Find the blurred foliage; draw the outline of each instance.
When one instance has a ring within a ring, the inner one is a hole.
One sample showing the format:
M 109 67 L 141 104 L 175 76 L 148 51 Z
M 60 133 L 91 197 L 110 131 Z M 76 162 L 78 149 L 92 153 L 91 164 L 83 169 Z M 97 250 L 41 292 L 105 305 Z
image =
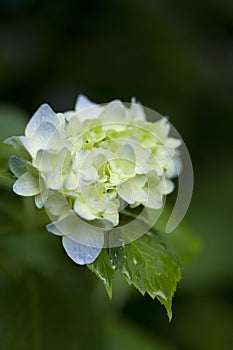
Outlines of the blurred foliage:
M 167 350 L 230 350 L 233 346 L 232 327 L 233 296 L 232 231 L 232 145 L 233 37 L 233 2 L 229 0 L 183 1 L 159 0 L 67 1 L 0 0 L 0 140 L 13 134 L 21 134 L 27 119 L 43 101 L 48 101 L 56 111 L 68 109 L 74 102 L 77 94 L 81 92 L 98 102 L 106 102 L 117 97 L 127 102 L 135 95 L 143 104 L 169 116 L 172 123 L 180 132 L 190 150 L 194 165 L 195 181 L 194 196 L 183 226 L 170 236 L 182 254 L 182 247 L 189 232 L 186 225 L 205 243 L 198 257 L 184 269 L 184 275 L 174 299 L 173 322 L 169 324 L 161 305 L 141 295 L 117 277 L 113 289 L 113 300 L 109 301 L 102 286 L 87 269 L 73 264 L 63 251 L 59 240 L 45 231 L 46 215 L 41 211 L 34 209 L 31 202 L 15 196 L 10 189 L 11 180 L 1 179 L 0 222 L 0 348 L 4 350 L 51 349 L 88 349 L 92 348 L 114 350 L 144 349 Z M 7 159 L 12 150 L 8 146 L 0 144 L 0 167 L 7 167 Z M 192 249 L 198 249 L 198 242 L 193 238 Z M 183 254 L 186 261 L 189 255 Z

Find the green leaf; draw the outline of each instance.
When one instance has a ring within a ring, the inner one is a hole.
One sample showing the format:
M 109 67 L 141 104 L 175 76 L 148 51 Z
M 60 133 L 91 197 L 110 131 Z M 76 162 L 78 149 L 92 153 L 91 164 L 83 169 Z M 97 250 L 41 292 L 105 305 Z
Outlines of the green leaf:
M 87 266 L 102 282 L 108 294 L 110 299 L 112 298 L 112 280 L 114 276 L 115 272 L 115 267 L 112 263 L 109 256 L 107 248 L 103 248 L 100 255 L 98 257 L 92 264 L 88 264 Z
M 152 229 L 141 238 L 122 247 L 108 249 L 104 248 L 95 262 L 87 266 L 103 283 L 107 291 L 110 298 L 112 297 L 112 281 L 116 270 L 127 280 L 129 285 L 133 285 L 139 290 L 142 295 L 149 294 L 154 300 L 155 296 L 165 307 L 170 321 L 172 316 L 172 299 L 174 295 L 178 281 L 181 279 L 181 268 L 179 259 L 172 249 L 165 235 L 159 233 Z
M 147 292 L 154 300 L 155 296 L 165 307 L 170 321 L 172 317 L 172 299 L 175 292 L 177 283 L 181 278 L 181 269 L 179 261 L 177 257 L 170 247 L 165 236 L 153 231 L 147 233 L 139 239 L 123 247 L 115 248 L 110 250 L 110 256 L 113 264 L 130 285 L 133 284 L 140 292 L 144 296 Z

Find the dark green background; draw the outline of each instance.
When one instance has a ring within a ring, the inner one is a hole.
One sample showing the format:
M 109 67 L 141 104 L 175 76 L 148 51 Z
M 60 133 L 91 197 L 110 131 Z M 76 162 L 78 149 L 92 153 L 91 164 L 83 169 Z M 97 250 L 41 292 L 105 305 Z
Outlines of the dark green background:
M 79 267 L 71 262 L 62 249 L 59 239 L 43 230 L 46 219 L 40 212 L 34 211 L 32 202 L 24 201 L 12 193 L 4 182 L 1 187 L 0 213 L 1 217 L 0 252 L 0 350 L 54 349 L 147 350 L 229 350 L 233 348 L 232 295 L 233 266 L 232 261 L 232 187 L 233 169 L 232 165 L 233 71 L 233 2 L 229 0 L 184 1 L 154 0 L 79 1 L 29 0 L 0 0 L 0 105 L 1 139 L 23 131 L 20 120 L 26 121 L 42 102 L 48 102 L 57 112 L 72 108 L 78 93 L 84 93 L 97 102 L 102 103 L 118 98 L 128 103 L 133 95 L 146 106 L 170 116 L 170 121 L 180 132 L 190 151 L 193 162 L 195 177 L 194 195 L 185 223 L 190 230 L 199 236 L 204 243 L 202 250 L 185 270 L 174 301 L 174 315 L 171 325 L 159 303 L 139 294 L 120 280 L 115 283 L 113 301 L 109 301 L 103 287 L 85 267 Z M 7 150 L 1 146 L 1 166 L 6 164 Z

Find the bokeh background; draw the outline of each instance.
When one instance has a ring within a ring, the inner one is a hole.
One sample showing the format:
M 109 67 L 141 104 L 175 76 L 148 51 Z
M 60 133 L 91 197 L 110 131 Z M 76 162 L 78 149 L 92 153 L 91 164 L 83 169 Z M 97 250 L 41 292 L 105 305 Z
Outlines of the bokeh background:
M 78 267 L 67 257 L 61 246 L 61 242 L 43 229 L 47 219 L 44 214 L 34 209 L 31 201 L 23 200 L 12 193 L 7 182 L 1 181 L 0 214 L 1 225 L 0 238 L 0 350 L 80 349 L 121 350 L 229 350 L 233 348 L 233 275 L 232 246 L 233 242 L 232 221 L 232 188 L 233 168 L 232 164 L 233 72 L 233 2 L 229 0 L 182 1 L 160 0 L 115 0 L 111 1 L 0 0 L 0 138 L 22 133 L 27 120 L 42 102 L 48 102 L 57 111 L 71 109 L 79 92 L 102 104 L 118 97 L 128 103 L 133 95 L 146 106 L 170 117 L 171 122 L 180 132 L 190 151 L 193 162 L 195 177 L 195 188 L 193 198 L 184 225 L 203 241 L 202 248 L 191 263 L 186 266 L 174 300 L 173 308 L 174 314 L 172 322 L 168 322 L 165 311 L 159 303 L 142 296 L 121 280 L 115 281 L 113 301 L 109 301 L 102 285 L 85 267 Z M 12 152 L 1 144 L 1 167 L 6 166 L 6 158 Z

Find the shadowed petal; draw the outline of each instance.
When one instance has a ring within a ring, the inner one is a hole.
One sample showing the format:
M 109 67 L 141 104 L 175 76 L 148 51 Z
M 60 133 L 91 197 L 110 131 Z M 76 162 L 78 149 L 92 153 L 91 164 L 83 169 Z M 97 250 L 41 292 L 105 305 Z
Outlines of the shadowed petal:
M 87 246 L 77 243 L 70 239 L 64 236 L 63 237 L 62 242 L 65 250 L 67 254 L 75 263 L 80 265 L 89 264 L 95 261 L 102 249 L 103 248 L 99 248 Z
M 15 183 L 13 186 L 13 189 L 16 194 L 23 196 L 33 196 L 39 193 L 40 191 L 39 180 L 40 179 L 27 172 L 22 175 L 19 178 Z
M 51 108 L 48 104 L 42 104 L 34 114 L 27 125 L 26 129 L 25 130 L 25 135 L 31 137 L 33 137 L 34 134 L 39 127 L 43 124 L 47 122 L 51 123 L 52 124 L 56 127 L 58 127 L 60 123 L 58 116 L 56 114 Z

